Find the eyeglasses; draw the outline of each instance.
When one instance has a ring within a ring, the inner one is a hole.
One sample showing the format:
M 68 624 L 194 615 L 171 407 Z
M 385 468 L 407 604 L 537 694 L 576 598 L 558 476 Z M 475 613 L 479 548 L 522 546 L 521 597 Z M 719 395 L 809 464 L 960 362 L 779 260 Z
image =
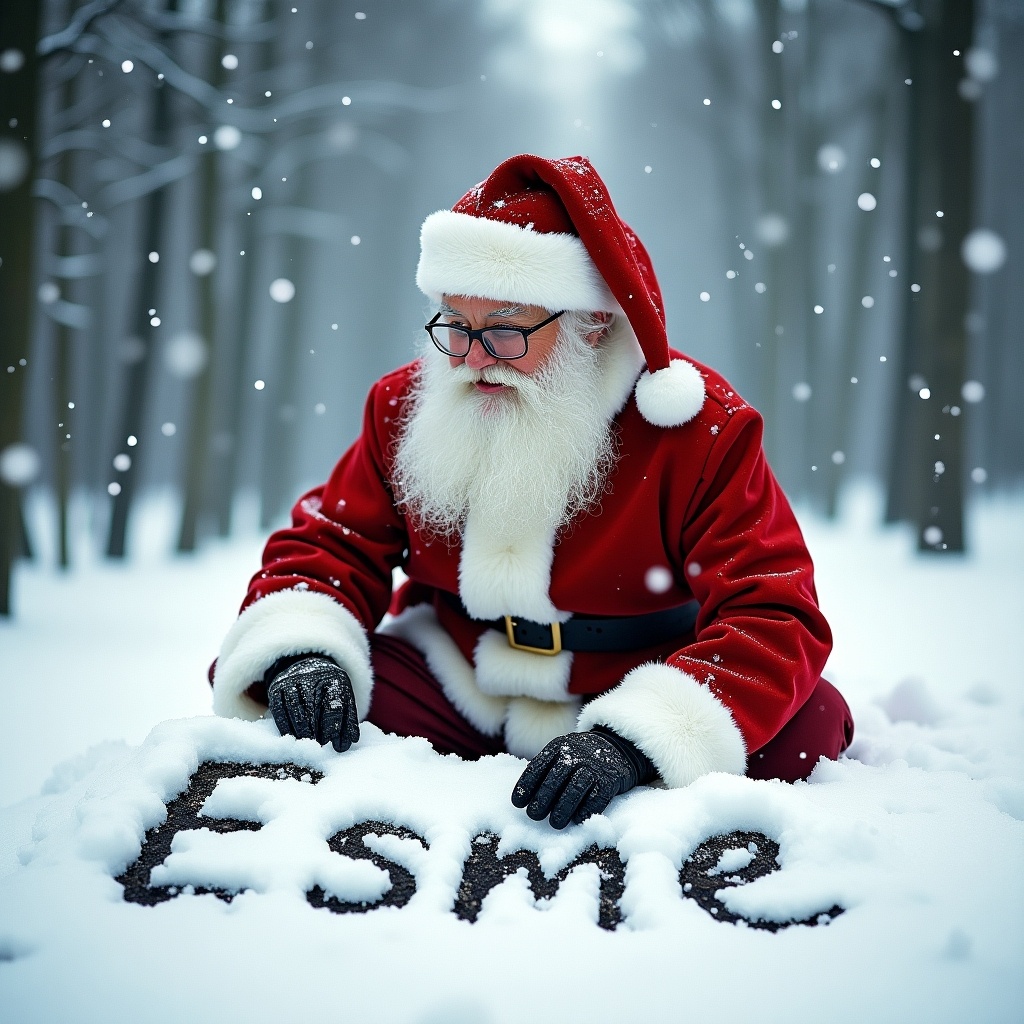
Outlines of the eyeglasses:
M 437 322 L 443 313 L 438 313 L 425 327 L 435 347 L 448 356 L 463 358 L 469 353 L 473 340 L 478 340 L 492 357 L 503 360 L 512 360 L 522 358 L 527 354 L 529 336 L 552 322 L 565 313 L 563 309 L 537 325 L 528 328 L 503 325 L 475 330 L 463 326 Z

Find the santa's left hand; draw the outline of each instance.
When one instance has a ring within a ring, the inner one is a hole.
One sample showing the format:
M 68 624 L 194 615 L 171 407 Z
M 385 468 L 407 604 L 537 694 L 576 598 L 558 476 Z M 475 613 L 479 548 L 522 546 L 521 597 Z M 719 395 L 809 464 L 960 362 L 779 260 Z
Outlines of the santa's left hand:
M 516 807 L 525 807 L 529 816 L 538 822 L 548 816 L 552 827 L 562 829 L 571 821 L 577 824 L 594 814 L 601 813 L 613 797 L 652 780 L 656 773 L 653 763 L 632 743 L 608 729 L 598 725 L 592 731 L 565 735 L 549 742 L 529 764 L 514 788 L 511 800 Z

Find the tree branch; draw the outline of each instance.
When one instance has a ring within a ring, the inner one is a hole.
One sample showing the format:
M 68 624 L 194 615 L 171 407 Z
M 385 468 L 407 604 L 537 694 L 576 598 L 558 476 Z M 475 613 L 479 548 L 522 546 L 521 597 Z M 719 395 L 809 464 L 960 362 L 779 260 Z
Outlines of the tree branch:
M 137 199 L 184 177 L 191 173 L 195 168 L 198 159 L 193 153 L 181 155 L 158 165 L 136 176 L 114 182 L 102 189 L 99 196 L 100 205 L 105 209 L 109 209 L 119 204 Z
M 204 80 L 185 71 L 159 46 L 139 36 L 122 24 L 111 21 L 97 27 L 97 34 L 83 35 L 74 44 L 75 51 L 93 54 L 116 64 L 122 51 L 131 53 L 135 61 L 164 76 L 164 84 L 191 98 L 219 123 L 229 123 L 246 132 L 260 134 L 277 131 L 286 121 L 340 109 L 346 96 L 357 106 L 431 113 L 438 113 L 453 109 L 467 93 L 468 85 L 431 89 L 390 82 L 372 81 L 328 83 L 303 90 L 274 105 L 258 108 L 226 107 L 224 95 Z
M 124 0 L 93 0 L 77 10 L 68 25 L 63 29 L 39 40 L 36 48 L 38 57 L 44 58 L 62 50 L 72 49 L 96 19 L 112 11 L 121 4 Z
M 221 39 L 227 42 L 244 43 L 256 43 L 268 41 L 274 37 L 278 29 L 277 21 L 272 19 L 251 25 L 232 25 L 224 24 L 212 19 L 176 12 L 146 12 L 141 15 L 140 20 L 160 32 L 189 32 Z
M 33 197 L 46 200 L 54 205 L 59 210 L 63 224 L 79 228 L 97 240 L 105 236 L 109 226 L 105 217 L 97 213 L 90 217 L 82 206 L 81 198 L 62 183 L 47 178 L 38 178 L 33 182 L 32 193 Z

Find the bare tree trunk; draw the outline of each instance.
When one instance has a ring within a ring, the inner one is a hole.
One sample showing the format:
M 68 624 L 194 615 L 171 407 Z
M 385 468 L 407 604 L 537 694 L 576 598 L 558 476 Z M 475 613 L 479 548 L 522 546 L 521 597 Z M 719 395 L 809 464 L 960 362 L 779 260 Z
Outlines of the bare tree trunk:
M 919 349 L 920 294 L 904 288 L 901 313 L 902 341 L 897 355 L 895 405 L 886 479 L 886 522 L 894 522 L 912 519 L 916 505 L 914 487 L 917 477 L 911 473 L 913 409 L 918 399 L 917 389 L 911 390 L 909 382 L 918 375 Z M 920 29 L 903 27 L 901 41 L 905 56 L 905 75 L 912 83 L 907 100 L 903 185 L 905 210 L 904 217 L 903 260 L 911 283 L 922 280 L 923 263 L 919 232 L 922 205 L 920 184 L 922 139 L 920 125 L 922 117 L 922 58 L 923 38 Z M 930 229 L 938 232 L 938 227 L 930 225 Z
M 244 457 L 242 427 L 245 395 L 253 385 L 245 379 L 246 352 L 256 332 L 257 312 L 256 292 L 260 262 L 256 257 L 257 243 L 256 218 L 244 215 L 240 217 L 239 250 L 247 253 L 236 272 L 236 295 L 232 300 L 232 314 L 224 331 L 222 359 L 216 370 L 220 384 L 211 414 L 211 430 L 215 463 L 204 505 L 214 522 L 218 536 L 226 537 L 230 534 L 233 502 Z M 252 44 L 249 60 L 253 68 L 253 82 L 258 85 L 262 72 L 269 66 L 271 47 L 266 41 Z M 269 4 L 261 3 L 258 16 L 269 17 L 272 12 Z M 253 107 L 263 101 L 263 96 L 253 94 L 248 103 Z M 231 183 L 237 188 L 250 185 L 251 181 L 242 181 L 241 177 Z
M 896 445 L 905 439 L 906 449 L 902 454 L 902 502 L 889 505 L 917 524 L 919 551 L 963 552 L 963 418 L 952 411 L 959 410 L 966 357 L 965 319 L 969 301 L 969 276 L 960 256 L 960 244 L 971 228 L 973 141 L 973 107 L 957 91 L 962 75 L 962 55 L 971 44 L 973 32 L 973 0 L 934 0 L 924 7 L 924 27 L 911 45 L 919 48 L 919 65 L 913 86 L 919 93 L 918 115 L 912 129 L 918 140 L 920 189 L 916 209 L 915 241 L 922 252 L 919 271 L 920 299 L 912 304 L 906 340 L 910 353 L 906 360 L 916 394 L 900 393 L 909 404 L 896 426 L 906 426 L 906 434 L 897 434 Z
M 0 454 L 20 439 L 24 373 L 31 343 L 34 297 L 31 290 L 35 215 L 31 184 L 35 176 L 37 139 L 38 63 L 35 50 L 41 23 L 41 3 L 37 0 L 20 0 L 16 3 L 0 3 L 0 40 L 9 61 L 20 55 L 20 67 L 0 73 L 0 108 L 4 115 L 0 128 L 3 170 L 0 174 L 0 285 Z M 0 617 L 12 613 L 10 586 L 12 563 L 22 552 L 24 528 L 17 475 L 9 473 L 9 479 L 0 480 Z
M 118 446 L 130 435 L 142 438 L 150 373 L 153 360 L 152 315 L 149 311 L 157 308 L 159 266 L 147 258 L 147 253 L 158 252 L 163 230 L 166 187 L 158 187 L 143 199 L 144 209 L 141 251 L 135 257 L 142 264 L 134 302 L 135 306 L 131 321 L 132 334 L 140 344 L 140 357 L 127 367 L 124 391 L 125 396 L 117 439 Z M 123 558 L 126 552 L 127 524 L 138 481 L 139 463 L 138 455 L 133 455 L 128 469 L 118 472 L 117 483 L 120 489 L 114 496 L 107 550 L 108 557 Z M 152 144 L 159 147 L 167 147 L 170 132 L 169 89 L 163 81 L 157 81 L 155 90 L 152 126 Z M 177 11 L 178 0 L 168 0 L 168 11 Z M 169 34 L 163 32 L 164 42 Z
M 917 424 L 923 455 L 915 470 L 923 478 L 917 516 L 919 551 L 963 552 L 963 418 L 949 414 L 954 406 L 960 407 L 966 360 L 966 318 L 969 300 L 969 275 L 960 255 L 961 243 L 971 229 L 973 170 L 973 104 L 959 95 L 958 87 L 963 76 L 961 59 L 952 58 L 954 48 L 965 54 L 973 34 L 974 0 L 945 0 L 934 5 L 938 23 L 929 48 L 930 91 L 939 98 L 941 114 L 931 136 L 939 178 L 939 199 L 947 242 L 938 251 L 934 288 L 925 299 L 932 306 L 927 331 L 929 365 L 926 374 L 931 384 L 932 398 L 917 407 L 925 414 Z
M 300 364 L 307 349 L 301 336 L 301 325 L 303 285 L 306 280 L 307 248 L 312 242 L 290 235 L 285 242 L 285 275 L 300 284 L 296 296 L 282 312 L 278 343 L 277 371 L 273 382 L 275 401 L 268 406 L 261 462 L 260 488 L 261 502 L 261 527 L 269 528 L 291 506 L 294 469 L 294 455 L 301 411 L 298 405 L 300 389 Z M 309 203 L 308 171 L 302 170 L 302 183 L 298 191 L 298 206 L 307 207 Z
M 241 250 L 247 254 L 239 270 L 237 309 L 226 364 L 224 391 L 218 404 L 219 428 L 216 433 L 222 458 L 220 471 L 215 474 L 210 504 L 219 536 L 226 537 L 230 534 L 233 499 L 237 488 L 243 456 L 241 429 L 245 394 L 251 385 L 244 377 L 247 345 L 255 334 L 256 312 L 256 278 L 260 264 L 256 257 L 256 232 L 253 218 L 246 217 L 242 226 Z
M 72 382 L 72 353 L 75 337 L 74 328 L 64 320 L 56 324 L 54 340 L 55 348 L 54 358 L 53 397 L 56 426 L 55 445 L 55 494 L 57 509 L 57 543 L 58 565 L 66 570 L 70 565 L 68 510 L 72 478 L 72 449 L 74 410 L 70 407 Z M 61 212 L 57 232 L 56 252 L 60 258 L 74 253 L 76 229 Z M 56 174 L 59 182 L 70 185 L 73 179 L 74 155 L 70 149 L 65 149 L 58 161 Z M 63 112 L 72 107 L 75 100 L 75 75 L 69 75 L 62 86 L 60 108 Z
M 269 528 L 291 505 L 295 444 L 301 412 L 298 406 L 301 362 L 308 349 L 300 337 L 301 317 L 306 300 L 307 262 L 310 242 L 295 234 L 288 234 L 283 243 L 282 276 L 297 284 L 295 295 L 275 319 L 276 336 L 273 380 L 267 379 L 270 401 L 266 404 L 259 479 L 261 528 Z M 287 191 L 300 208 L 308 208 L 312 191 L 309 167 L 299 167 L 288 176 L 291 182 Z M 316 70 L 321 60 L 321 51 L 314 50 L 312 61 L 300 66 L 301 81 L 305 85 L 316 80 Z M 293 130 L 291 141 L 297 138 Z M 281 39 L 282 48 L 288 43 Z
M 217 349 L 216 269 L 198 278 L 200 331 L 207 353 L 206 363 L 193 384 L 192 407 L 188 422 L 184 487 L 184 500 L 177 546 L 178 552 L 190 552 L 196 548 L 199 516 L 204 503 L 204 494 L 209 477 L 210 433 L 214 395 L 214 356 Z M 199 210 L 201 248 L 211 252 L 216 250 L 219 220 L 219 183 L 217 150 L 213 146 L 203 159 Z M 220 58 L 219 47 L 211 49 L 210 82 L 219 90 L 223 85 L 224 71 Z M 225 0 L 217 0 L 214 17 L 221 26 L 225 20 Z

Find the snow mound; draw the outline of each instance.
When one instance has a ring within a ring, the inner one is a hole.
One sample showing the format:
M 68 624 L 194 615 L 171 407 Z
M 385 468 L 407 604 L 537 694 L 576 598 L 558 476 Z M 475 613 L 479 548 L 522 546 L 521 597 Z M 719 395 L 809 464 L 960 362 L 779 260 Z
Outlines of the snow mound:
M 944 717 L 940 707 L 923 680 L 910 678 L 901 682 L 883 699 L 878 702 L 892 722 L 912 722 L 926 726 L 936 725 Z

